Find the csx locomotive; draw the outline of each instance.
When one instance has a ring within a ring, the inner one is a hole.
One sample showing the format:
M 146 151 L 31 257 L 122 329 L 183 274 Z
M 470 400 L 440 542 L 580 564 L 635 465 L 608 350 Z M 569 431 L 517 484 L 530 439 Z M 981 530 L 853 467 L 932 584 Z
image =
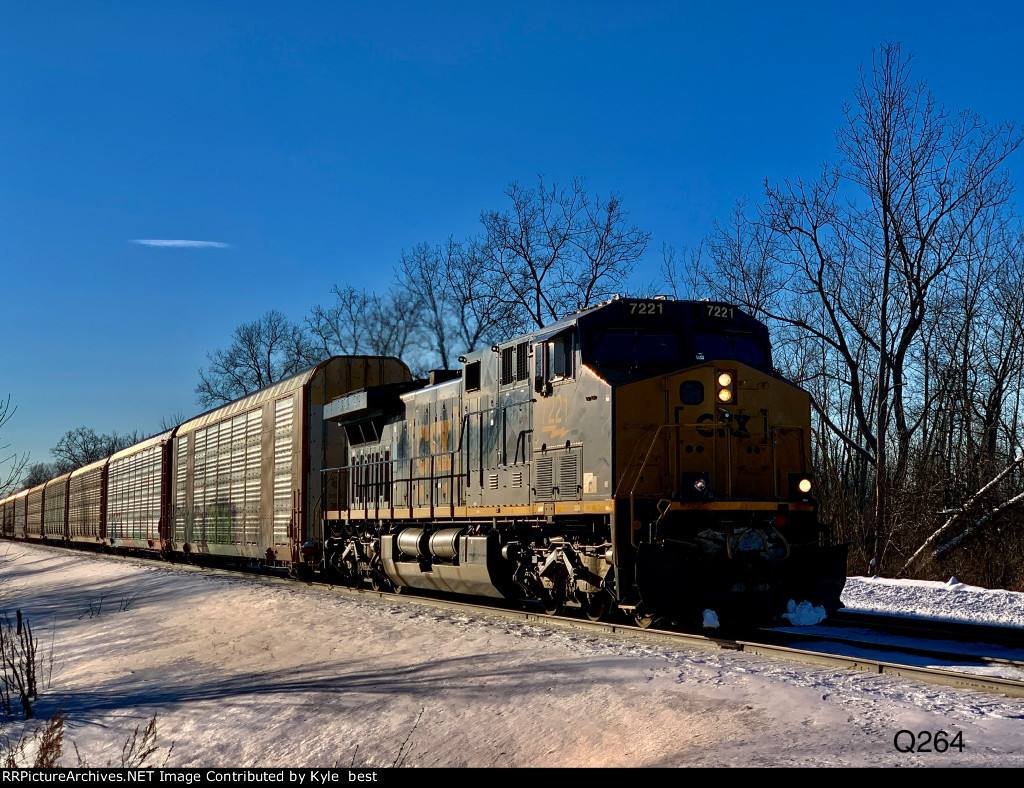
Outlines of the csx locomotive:
M 836 610 L 845 580 L 846 548 L 817 517 L 810 463 L 811 439 L 809 396 L 774 372 L 766 327 L 730 304 L 626 297 L 585 309 L 545 328 L 460 357 L 460 369 L 415 380 L 401 360 L 385 357 L 337 357 L 79 470 L 0 501 L 0 522 L 7 537 L 208 561 L 255 564 L 380 588 L 419 589 L 530 601 L 552 612 L 570 604 L 596 620 L 619 608 L 644 626 L 658 616 L 688 625 L 715 618 L 728 625 L 772 623 L 792 600 Z
M 347 464 L 324 472 L 324 564 L 341 577 L 383 585 L 537 601 L 551 613 L 568 602 L 596 620 L 618 606 L 645 625 L 658 616 L 689 624 L 710 619 L 732 624 L 768 623 L 780 617 L 790 600 L 837 610 L 846 574 L 846 548 L 817 517 L 810 461 L 811 435 L 809 395 L 774 372 L 766 327 L 730 304 L 627 298 L 584 309 L 544 329 L 463 356 L 459 373 L 434 373 L 430 381 L 401 381 L 352 392 L 324 406 L 324 419 L 343 426 L 349 447 Z

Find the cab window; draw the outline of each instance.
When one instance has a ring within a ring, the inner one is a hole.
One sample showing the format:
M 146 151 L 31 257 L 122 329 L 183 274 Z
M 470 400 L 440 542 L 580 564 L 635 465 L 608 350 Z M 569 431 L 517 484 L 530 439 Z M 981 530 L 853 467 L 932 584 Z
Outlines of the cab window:
M 572 332 L 555 338 L 546 343 L 546 351 L 548 358 L 548 370 L 549 380 L 572 378 L 574 374 L 574 342 L 575 336 Z

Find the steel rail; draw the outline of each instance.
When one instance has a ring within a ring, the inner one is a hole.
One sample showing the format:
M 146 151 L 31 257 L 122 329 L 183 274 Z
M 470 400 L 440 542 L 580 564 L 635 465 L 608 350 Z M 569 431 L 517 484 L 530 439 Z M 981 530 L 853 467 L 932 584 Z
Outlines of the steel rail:
M 761 630 L 766 639 L 757 641 L 764 645 L 788 646 L 787 641 L 816 642 L 851 646 L 870 651 L 885 651 L 930 658 L 947 662 L 984 663 L 988 665 L 1010 667 L 1020 670 L 1024 675 L 1024 660 L 992 656 L 973 651 L 953 651 L 932 647 L 924 647 L 910 643 L 881 642 L 855 637 L 847 637 L 826 632 L 801 632 L 786 628 L 778 630 Z M 956 666 L 947 666 L 947 670 L 956 670 Z M 830 626 L 827 619 L 821 626 Z
M 933 639 L 951 639 L 967 642 L 975 640 L 990 644 L 1002 645 L 1011 648 L 1024 648 L 1024 630 L 1017 627 L 942 619 L 920 618 L 909 618 L 886 614 L 842 609 L 829 617 L 828 624 L 845 627 L 861 627 L 896 634 L 902 634 Z

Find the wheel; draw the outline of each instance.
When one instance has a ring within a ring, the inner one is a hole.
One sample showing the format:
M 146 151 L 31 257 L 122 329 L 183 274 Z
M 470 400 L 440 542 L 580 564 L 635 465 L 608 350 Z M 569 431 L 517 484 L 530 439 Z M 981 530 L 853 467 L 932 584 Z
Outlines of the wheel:
M 550 616 L 557 616 L 562 610 L 562 603 L 552 599 L 542 600 L 542 605 L 546 614 Z
M 375 557 L 371 563 L 370 578 L 371 586 L 374 591 L 381 592 L 391 592 L 395 590 L 385 573 L 379 557 Z
M 358 561 L 353 557 L 348 557 L 342 564 L 343 569 L 341 573 L 342 583 L 351 588 L 360 588 L 362 584 L 362 579 L 359 570 Z
M 539 598 L 543 608 L 546 613 L 553 616 L 559 614 L 561 611 L 565 600 L 564 585 L 558 582 L 554 587 L 549 589 L 545 588 Z
M 654 623 L 654 616 L 646 611 L 640 604 L 634 610 L 632 614 L 634 624 L 641 629 L 647 629 Z
M 390 582 L 382 571 L 373 570 L 370 577 L 371 587 L 374 591 L 381 592 L 392 592 L 394 589 Z
M 329 555 L 326 564 L 329 573 L 330 581 L 346 587 L 355 588 L 360 585 L 360 579 L 357 562 L 354 557 L 343 558 L 342 552 L 334 552 Z
M 581 592 L 576 596 L 584 615 L 591 621 L 599 621 L 606 618 L 614 606 L 614 601 L 610 593 L 605 590 L 602 590 L 595 593 L 589 593 Z
M 545 613 L 552 616 L 557 615 L 562 611 L 563 601 L 555 595 L 546 595 L 540 600 Z

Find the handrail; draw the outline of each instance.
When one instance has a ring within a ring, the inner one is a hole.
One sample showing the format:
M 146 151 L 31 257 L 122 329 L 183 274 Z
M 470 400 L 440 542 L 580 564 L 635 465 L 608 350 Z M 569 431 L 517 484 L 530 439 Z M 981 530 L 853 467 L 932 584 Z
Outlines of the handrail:
M 454 516 L 456 501 L 461 500 L 462 474 L 456 473 L 458 449 L 403 459 L 390 458 L 349 464 L 323 469 L 321 473 L 325 478 L 333 474 L 338 476 L 339 511 L 362 510 L 363 516 L 369 518 L 371 511 L 379 518 L 382 507 L 380 499 L 385 498 L 387 508 L 393 518 L 397 502 L 394 495 L 396 490 L 405 487 L 405 505 L 411 518 L 418 505 L 428 508 L 432 519 L 437 513 L 438 507 L 447 507 L 449 516 Z M 439 499 L 437 482 L 447 482 L 448 494 L 447 504 Z M 371 481 L 356 481 L 360 471 L 371 476 Z M 344 473 L 348 473 L 348 483 L 343 491 L 341 482 Z M 397 470 L 408 461 L 408 473 L 401 473 Z M 415 489 L 418 484 L 427 483 L 430 490 Z M 345 495 L 345 507 L 341 506 L 341 494 Z M 416 470 L 425 464 L 427 473 Z M 438 466 L 444 466 L 446 459 L 448 468 L 439 470 Z

